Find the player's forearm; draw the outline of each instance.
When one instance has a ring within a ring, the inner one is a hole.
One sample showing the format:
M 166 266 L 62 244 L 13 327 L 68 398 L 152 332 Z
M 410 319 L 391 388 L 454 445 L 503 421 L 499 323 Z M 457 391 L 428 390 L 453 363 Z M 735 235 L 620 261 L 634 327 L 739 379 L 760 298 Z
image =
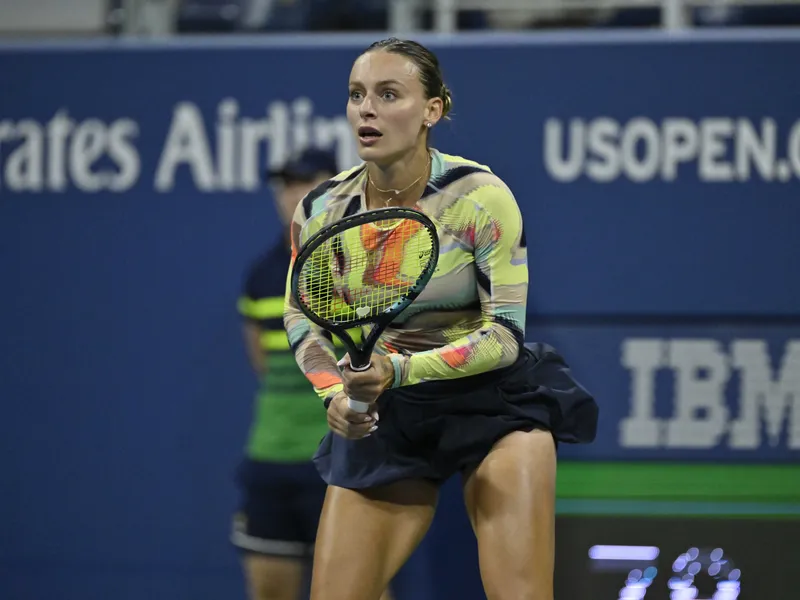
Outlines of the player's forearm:
M 284 316 L 284 324 L 292 351 L 298 365 L 312 385 L 315 391 L 322 399 L 343 389 L 342 381 L 336 358 L 330 341 L 320 335 L 299 309 L 287 305 Z
M 488 323 L 482 328 L 448 345 L 436 349 L 407 356 L 397 355 L 389 355 L 395 370 L 395 387 L 415 384 L 424 381 L 454 379 L 478 374 L 508 366 L 514 363 L 518 356 L 522 335 L 499 323 Z

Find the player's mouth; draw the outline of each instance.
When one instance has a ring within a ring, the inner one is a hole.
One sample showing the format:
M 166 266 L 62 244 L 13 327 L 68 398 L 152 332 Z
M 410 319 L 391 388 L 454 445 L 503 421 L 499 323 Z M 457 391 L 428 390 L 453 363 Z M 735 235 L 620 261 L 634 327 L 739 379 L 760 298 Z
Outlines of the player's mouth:
M 381 138 L 383 134 L 378 130 L 372 127 L 367 126 L 363 126 L 358 128 L 358 137 L 361 144 L 365 146 L 370 146 L 374 144 Z

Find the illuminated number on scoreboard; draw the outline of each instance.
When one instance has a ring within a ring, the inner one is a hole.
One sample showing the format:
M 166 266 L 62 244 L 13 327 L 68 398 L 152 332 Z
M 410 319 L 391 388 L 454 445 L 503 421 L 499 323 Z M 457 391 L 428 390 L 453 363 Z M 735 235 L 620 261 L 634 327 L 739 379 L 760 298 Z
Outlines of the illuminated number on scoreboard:
M 741 571 L 735 567 L 730 559 L 724 556 L 724 552 L 720 547 L 710 551 L 701 550 L 697 548 L 691 548 L 686 552 L 680 555 L 673 563 L 672 567 L 673 575 L 670 579 L 668 585 L 672 591 L 670 600 L 700 600 L 699 591 L 696 585 L 696 577 L 704 574 L 710 577 L 716 584 L 714 592 L 709 600 L 735 600 L 739 597 Z
M 725 556 L 722 548 L 710 550 L 691 548 L 674 559 L 671 566 L 672 574 L 667 583 L 670 593 L 670 600 L 737 600 L 740 593 L 741 571 L 735 567 L 731 559 Z M 596 545 L 589 548 L 589 557 L 598 570 L 628 572 L 623 586 L 619 593 L 618 600 L 643 600 L 658 572 L 655 562 L 660 552 L 659 547 L 643 546 Z M 714 584 L 714 590 L 700 590 L 697 585 L 699 576 L 707 576 Z M 712 596 L 700 596 L 706 593 L 712 593 Z

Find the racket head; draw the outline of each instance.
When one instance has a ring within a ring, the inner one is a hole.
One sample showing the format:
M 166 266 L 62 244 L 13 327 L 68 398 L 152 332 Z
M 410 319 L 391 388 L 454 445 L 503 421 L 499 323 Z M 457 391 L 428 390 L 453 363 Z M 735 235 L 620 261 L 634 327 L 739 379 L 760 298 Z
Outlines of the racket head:
M 356 348 L 345 330 L 372 323 L 373 329 L 364 346 L 373 345 L 381 331 L 419 296 L 434 274 L 439 255 L 439 243 L 435 225 L 428 216 L 416 209 L 403 207 L 389 207 L 370 210 L 345 217 L 322 228 L 308 239 L 299 250 L 291 273 L 291 292 L 297 304 L 309 320 L 340 337 L 352 352 Z

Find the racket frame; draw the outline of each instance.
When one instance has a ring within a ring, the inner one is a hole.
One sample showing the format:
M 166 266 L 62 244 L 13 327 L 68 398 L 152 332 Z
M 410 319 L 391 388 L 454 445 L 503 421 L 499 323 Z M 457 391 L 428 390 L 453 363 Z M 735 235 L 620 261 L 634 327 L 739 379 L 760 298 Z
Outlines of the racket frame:
M 323 227 L 309 238 L 300 248 L 293 264 L 291 276 L 291 294 L 302 312 L 310 321 L 339 338 L 347 349 L 350 359 L 350 367 L 355 371 L 363 371 L 369 368 L 372 351 L 380 336 L 391 322 L 409 306 L 422 292 L 434 274 L 439 259 L 439 240 L 435 225 L 432 220 L 418 209 L 407 207 L 387 207 L 369 210 L 345 217 Z M 432 240 L 431 253 L 419 279 L 399 300 L 377 315 L 352 320 L 343 325 L 321 318 L 308 309 L 299 297 L 298 288 L 301 271 L 305 263 L 317 248 L 340 233 L 361 225 L 393 219 L 404 219 L 416 220 L 426 229 Z M 364 325 L 373 325 L 359 348 L 346 330 Z M 350 400 L 350 407 L 364 413 L 369 408 L 369 404 Z

